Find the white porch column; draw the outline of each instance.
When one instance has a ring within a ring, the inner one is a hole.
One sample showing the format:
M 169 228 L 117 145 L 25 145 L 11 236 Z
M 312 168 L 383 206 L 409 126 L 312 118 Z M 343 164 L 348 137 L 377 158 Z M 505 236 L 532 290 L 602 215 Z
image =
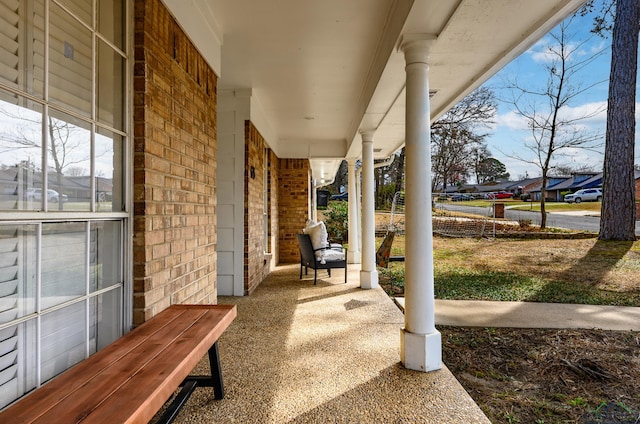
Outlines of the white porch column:
M 348 165 L 348 190 L 349 194 L 348 205 L 348 220 L 349 224 L 348 229 L 348 241 L 347 262 L 350 264 L 358 264 L 361 262 L 359 237 L 359 211 L 357 199 L 359 198 L 356 180 L 355 165 L 356 161 L 352 159 L 347 161 Z
M 378 287 L 378 275 L 375 262 L 375 215 L 374 192 L 374 177 L 373 138 L 373 132 L 362 132 L 362 241 L 362 262 L 360 276 L 360 287 L 364 289 L 369 289 Z
M 362 165 L 361 168 L 356 171 L 356 201 L 357 217 L 358 239 L 357 238 L 358 246 L 358 251 L 362 253 Z
M 405 147 L 406 155 L 405 228 L 405 327 L 401 331 L 401 360 L 406 368 L 421 371 L 433 371 L 441 368 L 441 336 L 435 327 L 435 315 L 432 226 L 431 193 L 430 119 L 428 75 L 428 59 L 429 47 L 435 38 L 427 36 L 419 36 L 403 41 L 401 47 L 405 55 L 406 67 L 406 127 Z

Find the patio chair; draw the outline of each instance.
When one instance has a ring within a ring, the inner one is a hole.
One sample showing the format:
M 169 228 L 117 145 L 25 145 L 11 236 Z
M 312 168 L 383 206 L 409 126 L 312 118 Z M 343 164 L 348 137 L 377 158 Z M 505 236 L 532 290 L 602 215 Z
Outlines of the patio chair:
M 347 283 L 347 268 L 346 257 L 344 249 L 339 249 L 328 247 L 323 247 L 318 249 L 314 249 L 309 234 L 296 234 L 299 245 L 301 261 L 300 266 L 300 279 L 302 279 L 302 271 L 304 266 L 306 276 L 309 267 L 314 269 L 314 285 L 317 284 L 317 269 L 327 269 L 329 277 L 331 274 L 331 269 L 338 268 L 343 268 L 345 273 L 344 282 Z

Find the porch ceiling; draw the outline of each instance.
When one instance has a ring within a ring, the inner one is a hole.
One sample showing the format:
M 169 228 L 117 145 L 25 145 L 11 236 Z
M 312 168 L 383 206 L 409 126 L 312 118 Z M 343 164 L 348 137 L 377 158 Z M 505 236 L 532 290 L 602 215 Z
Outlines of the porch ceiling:
M 561 20 L 582 4 L 584 0 L 271 0 L 193 0 L 189 3 L 177 0 L 164 0 L 185 29 L 195 41 L 219 75 L 219 90 L 251 90 L 253 113 L 260 114 L 258 127 L 278 156 L 284 158 L 310 158 L 316 180 L 332 178 L 342 158 L 359 158 L 361 151 L 359 129 L 375 129 L 374 146 L 376 159 L 386 157 L 404 145 L 404 57 L 397 49 L 399 40 L 408 34 L 432 34 L 437 36 L 430 55 L 430 89 L 435 92 L 431 99 L 431 120 L 436 119 L 449 108 L 535 42 Z M 202 33 L 212 34 L 208 43 L 221 42 L 220 55 L 207 54 L 211 49 Z M 188 8 L 198 11 L 194 16 L 186 13 Z

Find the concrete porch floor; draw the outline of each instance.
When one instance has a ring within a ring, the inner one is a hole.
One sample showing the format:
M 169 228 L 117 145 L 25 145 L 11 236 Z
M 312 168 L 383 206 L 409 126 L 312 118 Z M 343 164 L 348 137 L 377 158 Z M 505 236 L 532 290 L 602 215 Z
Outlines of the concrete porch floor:
M 212 389 L 197 389 L 175 422 L 182 423 L 483 423 L 490 422 L 445 366 L 438 372 L 424 373 L 407 370 L 400 364 L 399 349 L 400 329 L 403 325 L 403 314 L 382 289 L 364 290 L 359 288 L 359 265 L 349 266 L 348 284 L 344 284 L 342 270 L 333 270 L 332 277 L 328 278 L 325 270 L 319 271 L 318 285 L 313 286 L 313 269 L 302 280 L 298 279 L 299 265 L 288 265 L 277 268 L 250 297 L 219 297 L 219 304 L 237 304 L 238 316 L 219 341 L 221 359 L 226 395 L 223 401 L 212 400 Z M 208 372 L 208 363 L 203 359 L 194 373 Z

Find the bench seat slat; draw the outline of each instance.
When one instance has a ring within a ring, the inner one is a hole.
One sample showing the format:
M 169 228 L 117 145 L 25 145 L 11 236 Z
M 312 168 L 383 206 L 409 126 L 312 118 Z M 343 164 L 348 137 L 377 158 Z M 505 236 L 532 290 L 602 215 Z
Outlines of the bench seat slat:
M 199 314 L 189 315 L 188 311 L 177 311 L 180 313 L 158 314 L 159 320 L 151 320 L 118 340 L 44 385 L 11 408 L 12 417 L 20 422 L 37 422 L 38 417 L 45 419 L 61 412 L 59 407 L 73 401 L 77 408 L 73 411 L 78 417 L 65 422 L 76 422 L 97 406 L 98 402 L 109 392 L 123 384 L 133 372 L 132 367 L 143 367 L 149 360 L 148 355 L 154 351 L 148 351 L 148 346 L 156 339 L 170 336 L 196 318 Z M 104 376 L 113 368 L 121 371 L 119 382 Z M 146 334 L 142 337 L 137 336 L 139 331 Z M 32 408 L 35 403 L 38 408 Z
M 179 336 L 195 321 L 200 318 L 201 313 L 187 312 L 176 317 L 136 347 L 128 352 L 117 361 L 110 364 L 98 374 L 87 380 L 85 385 L 79 388 L 75 392 L 53 405 L 46 415 L 41 416 L 42 422 L 49 422 L 48 416 L 60 417 L 60 422 L 80 422 L 95 410 L 105 398 L 116 393 L 131 379 L 138 381 L 140 372 L 156 360 L 158 355 L 168 355 L 172 352 L 165 351 L 166 347 L 171 346 L 174 342 L 174 337 Z M 86 379 L 81 374 L 80 379 Z
M 165 346 L 165 350 L 143 369 L 135 378 L 128 381 L 119 391 L 129 395 L 123 396 L 116 393 L 105 400 L 82 424 L 113 422 L 112 423 L 136 422 L 147 423 L 171 396 L 216 341 L 233 318 L 222 322 L 215 312 L 211 311 L 200 319 L 200 325 L 196 326 L 169 345 Z M 135 420 L 126 420 L 130 417 L 135 417 Z M 198 344 L 194 346 L 196 340 Z
M 59 422 L 147 422 L 167 400 L 236 316 L 235 305 L 174 305 L 139 327 L 54 379 L 0 414 L 0 423 L 6 418 L 12 422 L 50 422 L 53 416 Z M 109 418 L 115 412 L 120 418 Z

